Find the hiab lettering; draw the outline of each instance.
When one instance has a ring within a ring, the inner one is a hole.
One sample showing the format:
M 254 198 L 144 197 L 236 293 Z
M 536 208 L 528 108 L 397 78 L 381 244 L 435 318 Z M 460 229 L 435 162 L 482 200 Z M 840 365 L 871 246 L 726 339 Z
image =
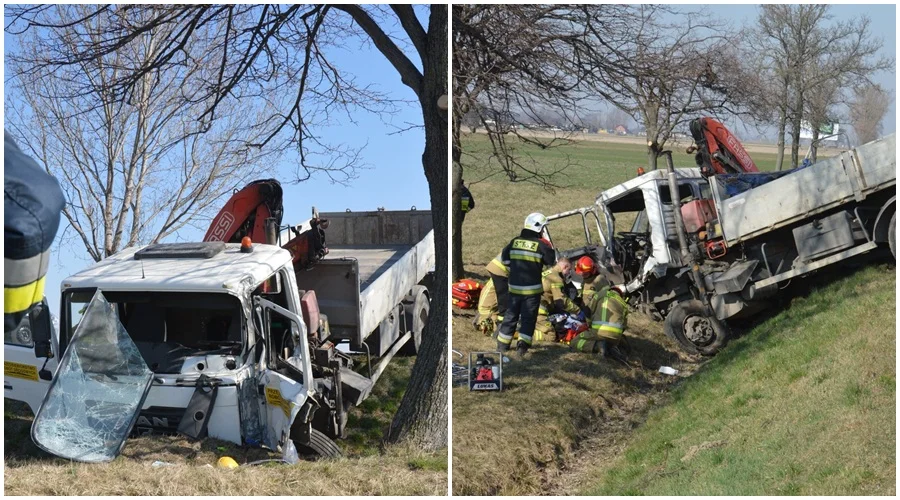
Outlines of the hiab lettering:
M 512 248 L 515 249 L 531 251 L 537 251 L 539 246 L 539 242 L 517 239 L 513 243 Z

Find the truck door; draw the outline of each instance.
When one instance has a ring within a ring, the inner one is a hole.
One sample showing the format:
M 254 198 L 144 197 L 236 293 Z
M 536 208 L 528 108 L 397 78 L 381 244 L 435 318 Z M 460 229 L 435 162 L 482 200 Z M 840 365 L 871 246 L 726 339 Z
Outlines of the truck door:
M 281 450 L 287 459 L 295 448 L 289 440 L 293 423 L 298 418 L 307 423 L 312 415 L 315 404 L 311 397 L 312 372 L 306 341 L 306 329 L 302 319 L 292 312 L 266 299 L 256 298 L 256 313 L 263 330 L 264 353 L 260 361 L 259 385 L 263 393 L 266 419 L 266 428 L 264 432 L 264 444 L 274 450 Z
M 58 347 L 56 331 L 51 319 L 50 310 L 45 300 L 40 304 L 35 306 L 13 331 L 5 332 L 4 341 L 4 397 L 27 403 L 35 415 L 47 391 L 57 364 L 57 353 Z

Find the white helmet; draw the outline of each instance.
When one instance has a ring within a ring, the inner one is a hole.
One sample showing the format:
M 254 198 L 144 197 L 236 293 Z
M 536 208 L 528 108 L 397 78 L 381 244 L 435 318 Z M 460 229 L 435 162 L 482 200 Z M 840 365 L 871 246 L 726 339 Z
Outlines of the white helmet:
M 532 213 L 526 217 L 524 224 L 524 228 L 531 230 L 540 234 L 548 222 L 547 217 L 540 213 Z

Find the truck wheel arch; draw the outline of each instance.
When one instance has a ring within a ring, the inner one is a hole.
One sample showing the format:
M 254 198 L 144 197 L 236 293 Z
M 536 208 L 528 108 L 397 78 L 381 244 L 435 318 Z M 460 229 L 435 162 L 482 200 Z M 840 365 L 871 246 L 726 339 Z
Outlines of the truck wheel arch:
M 891 242 L 889 234 L 890 232 L 891 223 L 894 219 L 896 204 L 896 196 L 889 199 L 881 208 L 876 218 L 873 228 L 872 237 L 875 242 L 889 242 L 893 246 L 896 242 Z

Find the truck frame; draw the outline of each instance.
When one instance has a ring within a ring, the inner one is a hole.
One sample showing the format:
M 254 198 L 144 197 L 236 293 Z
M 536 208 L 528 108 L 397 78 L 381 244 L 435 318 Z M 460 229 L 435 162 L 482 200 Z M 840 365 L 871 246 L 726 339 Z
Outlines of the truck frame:
M 665 332 L 687 353 L 713 355 L 724 346 L 730 335 L 728 320 L 749 317 L 766 307 L 781 287 L 825 267 L 886 246 L 895 257 L 896 155 L 894 134 L 811 165 L 783 173 L 740 173 L 704 176 L 699 168 L 674 168 L 670 151 L 664 153 L 668 169 L 652 171 L 601 192 L 593 205 L 549 216 L 551 230 L 555 220 L 580 216 L 586 245 L 559 252 L 570 259 L 588 255 L 600 263 L 613 282 L 624 284 L 635 306 L 657 321 L 664 321 Z M 629 231 L 617 231 L 616 218 L 624 213 L 636 214 Z

